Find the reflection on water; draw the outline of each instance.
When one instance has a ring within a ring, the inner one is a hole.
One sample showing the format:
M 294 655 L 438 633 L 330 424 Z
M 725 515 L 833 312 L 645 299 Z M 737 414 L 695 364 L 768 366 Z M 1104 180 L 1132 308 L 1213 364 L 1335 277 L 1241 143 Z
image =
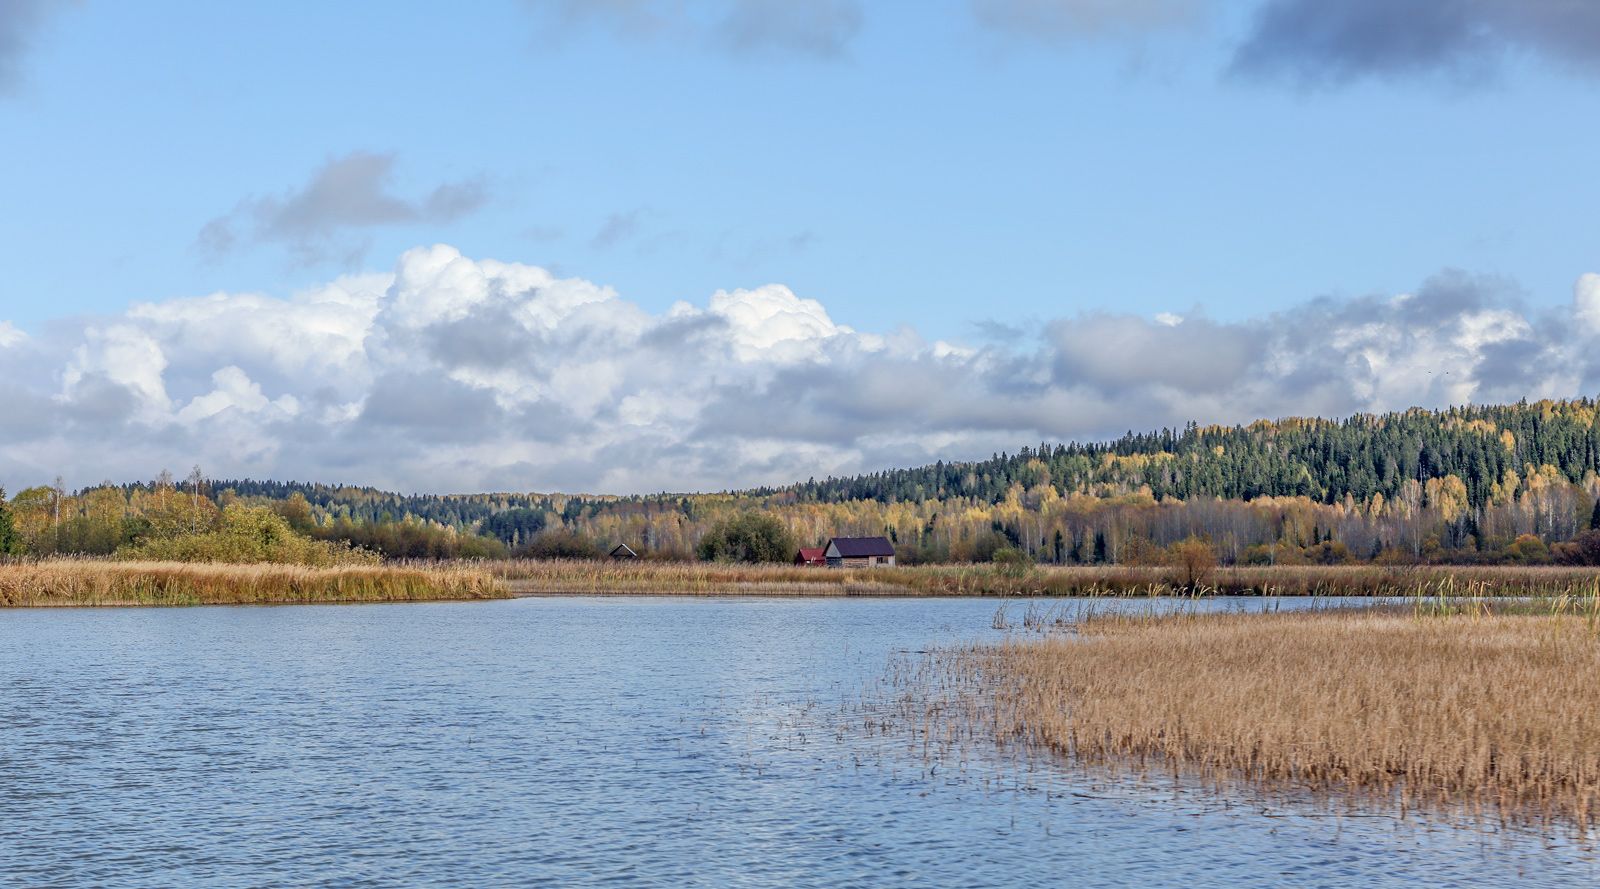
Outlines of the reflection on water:
M 1385 818 L 1349 818 L 1126 787 L 1109 790 L 1070 765 L 1019 776 L 1002 756 L 943 765 L 921 757 L 903 739 L 837 731 L 838 717 L 895 652 L 992 634 L 996 603 L 982 600 L 603 599 L 401 605 L 5 611 L 0 617 L 0 872 L 7 884 L 35 886 L 499 885 L 994 886 L 1172 886 L 1595 885 L 1597 872 L 1583 848 Z

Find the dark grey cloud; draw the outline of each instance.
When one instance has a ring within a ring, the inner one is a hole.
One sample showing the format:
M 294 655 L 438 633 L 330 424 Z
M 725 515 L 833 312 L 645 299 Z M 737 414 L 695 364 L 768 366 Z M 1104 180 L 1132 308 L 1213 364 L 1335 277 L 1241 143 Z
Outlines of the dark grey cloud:
M 0 4 L 0 95 L 14 90 L 23 78 L 22 61 L 33 46 L 36 35 L 52 13 L 64 7 L 79 5 L 73 0 L 3 0 Z
M 1600 4 L 1586 0 L 1252 0 L 1244 35 L 1232 49 L 1230 73 L 1252 79 L 1288 82 L 1300 87 L 1335 86 L 1367 78 L 1390 80 L 1440 76 L 1459 84 L 1479 83 L 1493 76 L 1508 55 L 1522 54 L 1588 73 L 1600 73 Z M 1048 43 L 1069 43 L 1097 37 L 1143 35 L 1209 19 L 1222 5 L 1214 0 L 968 0 L 976 23 L 996 32 Z
M 859 0 L 523 0 L 527 6 L 548 21 L 562 27 L 600 27 L 625 37 L 672 40 L 737 56 L 764 57 L 774 53 L 821 58 L 840 57 L 862 25 L 862 6 Z
M 1279 0 L 1268 0 L 1257 12 L 1251 32 L 1237 50 L 1233 63 L 1234 72 L 1257 77 L 1284 77 L 1303 85 L 1339 84 L 1367 77 L 1389 78 L 1441 74 L 1469 80 L 1491 75 L 1504 54 L 1517 50 L 1594 72 L 1600 71 L 1600 4 L 1582 0 Z
M 328 160 L 304 187 L 276 196 L 243 199 L 230 213 L 212 219 L 199 232 L 196 247 L 212 256 L 247 245 L 270 243 L 285 245 L 298 263 L 310 266 L 333 259 L 352 265 L 365 253 L 366 243 L 355 235 L 375 227 L 415 223 L 446 224 L 481 209 L 488 197 L 486 182 L 480 179 L 439 185 L 420 199 L 405 199 L 391 193 L 396 155 L 359 151 Z
M 493 425 L 500 412 L 490 392 L 429 373 L 397 371 L 385 375 L 374 381 L 358 421 L 363 425 L 387 427 L 398 433 L 431 442 L 467 440 L 478 436 Z
M 531 353 L 543 343 L 539 338 L 532 336 L 516 320 L 507 306 L 490 306 L 462 317 L 430 325 L 421 334 L 430 358 L 443 366 L 471 368 L 483 370 L 500 370 L 519 364 L 532 364 Z

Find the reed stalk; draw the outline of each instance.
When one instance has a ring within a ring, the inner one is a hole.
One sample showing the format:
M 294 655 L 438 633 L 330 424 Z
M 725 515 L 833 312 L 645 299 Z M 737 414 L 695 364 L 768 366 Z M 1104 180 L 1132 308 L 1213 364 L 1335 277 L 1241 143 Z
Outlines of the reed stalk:
M 1001 643 L 944 649 L 900 683 L 903 701 L 938 699 L 943 717 L 931 723 L 911 711 L 902 715 L 920 735 L 1017 744 L 1111 767 L 1191 776 L 1220 787 L 1236 783 L 1371 796 L 1378 804 L 1495 816 L 1502 820 L 1593 827 L 1600 812 L 1600 682 L 1600 639 L 1569 600 L 1544 601 L 1539 614 L 1501 614 L 1480 600 L 1449 613 L 1400 607 L 1244 614 L 1183 613 L 1162 617 L 1104 614 L 1081 620 L 1073 634 L 1015 636 Z
M 1040 566 L 1017 576 L 985 564 L 966 564 L 834 569 L 776 564 L 691 563 L 658 561 L 507 560 L 480 563 L 483 570 L 509 582 L 516 591 L 532 594 L 645 595 L 868 595 L 1033 597 L 1286 596 L 1347 597 L 1427 597 L 1443 601 L 1463 597 L 1553 597 L 1565 594 L 1576 600 L 1593 601 L 1598 575 L 1594 568 L 1544 567 L 1459 567 L 1396 568 L 1376 566 L 1266 566 L 1218 568 L 1203 584 L 1189 585 L 1168 567 L 1089 566 L 1077 567 Z
M 71 559 L 0 564 L 0 606 L 174 605 L 410 601 L 506 598 L 510 594 L 503 583 L 481 569 L 459 566 L 348 566 L 320 568 L 265 563 L 244 565 L 209 563 L 141 562 Z

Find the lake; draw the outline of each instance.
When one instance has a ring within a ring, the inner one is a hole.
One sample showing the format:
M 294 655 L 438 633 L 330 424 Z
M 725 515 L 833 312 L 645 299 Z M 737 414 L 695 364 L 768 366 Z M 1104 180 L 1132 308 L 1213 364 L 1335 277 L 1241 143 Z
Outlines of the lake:
M 836 730 L 889 659 L 939 643 L 994 637 L 995 600 L 536 598 L 509 601 L 394 605 L 8 610 L 0 616 L 0 882 L 22 886 L 818 886 L 1018 887 L 1031 886 L 1595 886 L 1598 872 L 1585 847 L 1547 838 L 1387 817 L 1348 817 L 1290 800 L 1277 804 L 1104 782 L 1072 765 L 1047 763 L 1024 775 L 1001 751 L 975 751 L 962 768 L 936 768 L 902 740 Z M 1249 600 L 1209 602 L 1205 607 L 1261 607 Z

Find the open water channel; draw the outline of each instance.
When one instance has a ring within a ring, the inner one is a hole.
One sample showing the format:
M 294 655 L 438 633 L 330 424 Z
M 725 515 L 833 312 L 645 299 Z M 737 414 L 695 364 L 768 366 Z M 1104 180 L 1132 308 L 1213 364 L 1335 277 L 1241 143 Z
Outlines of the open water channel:
M 1586 848 L 1564 840 L 1394 818 L 1105 783 L 1068 764 L 1019 767 L 1001 751 L 937 770 L 903 740 L 835 730 L 894 654 L 993 635 L 994 600 L 537 598 L 497 602 L 393 605 L 15 610 L 0 612 L 0 886 L 698 886 L 801 887 L 1158 886 L 1594 886 L 1600 878 Z M 1206 607 L 1257 607 L 1256 603 L 1217 601 Z

